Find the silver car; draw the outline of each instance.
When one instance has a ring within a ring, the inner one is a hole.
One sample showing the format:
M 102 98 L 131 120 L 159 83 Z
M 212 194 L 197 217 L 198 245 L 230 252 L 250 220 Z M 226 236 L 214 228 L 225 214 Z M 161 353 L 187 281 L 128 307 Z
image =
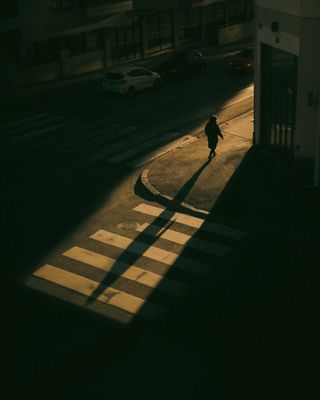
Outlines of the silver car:
M 126 66 L 120 66 L 112 69 L 107 72 L 102 82 L 102 89 L 104 92 L 108 92 L 124 94 L 131 96 L 140 91 L 150 88 L 159 88 L 161 82 L 161 78 L 159 74 L 142 67 Z

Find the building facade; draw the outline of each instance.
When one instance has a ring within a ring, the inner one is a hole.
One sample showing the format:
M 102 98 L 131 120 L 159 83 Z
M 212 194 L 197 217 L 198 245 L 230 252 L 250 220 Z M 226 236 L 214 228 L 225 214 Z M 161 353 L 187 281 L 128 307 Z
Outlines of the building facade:
M 0 54 L 4 61 L 1 66 L 2 76 L 1 87 L 17 87 L 47 81 L 63 79 L 74 75 L 106 68 L 113 65 L 145 57 L 165 51 L 199 43 L 221 44 L 247 37 L 253 36 L 253 15 L 254 11 L 253 0 L 79 0 L 2 0 L 0 7 Z
M 295 162 L 297 166 L 309 165 L 316 181 L 319 181 L 319 132 L 320 128 L 319 105 L 320 83 L 320 56 L 318 38 L 320 31 L 320 2 L 316 0 L 256 0 L 256 39 L 255 44 L 256 48 L 255 91 L 255 143 L 272 147 L 288 157 Z

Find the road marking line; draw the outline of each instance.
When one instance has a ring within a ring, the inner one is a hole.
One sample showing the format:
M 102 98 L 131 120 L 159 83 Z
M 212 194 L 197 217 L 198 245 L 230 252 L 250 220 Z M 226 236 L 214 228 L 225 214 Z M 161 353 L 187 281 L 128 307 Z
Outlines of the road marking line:
M 23 140 L 27 138 L 38 136 L 42 135 L 42 134 L 50 132 L 72 124 L 76 120 L 64 120 L 64 122 L 56 123 L 56 124 L 44 127 L 44 128 L 33 131 L 27 131 L 21 135 L 15 137 L 12 139 L 16 142 Z
M 49 264 L 46 264 L 33 273 L 33 276 L 43 279 L 83 295 L 89 297 L 98 289 L 100 294 L 94 300 L 119 308 L 133 314 L 138 314 L 147 319 L 155 319 L 160 316 L 163 311 L 162 308 L 150 303 L 145 300 L 118 290 L 107 287 L 87 278 L 75 274 L 64 270 Z
M 207 264 L 194 260 L 184 258 L 178 254 L 141 242 L 137 240 L 130 239 L 113 233 L 102 230 L 100 230 L 90 236 L 90 238 L 103 243 L 109 245 L 137 254 L 137 255 L 149 258 L 155 261 L 161 262 L 167 265 L 197 274 L 203 274 L 210 270 L 211 266 Z
M 20 124 L 24 124 L 30 121 L 46 118 L 50 116 L 50 114 L 48 113 L 40 113 L 42 114 L 32 115 L 27 117 L 21 118 L 17 120 L 5 123 L 0 125 L 0 131 L 9 129 L 12 127 L 19 126 Z
M 175 132 L 171 132 L 166 134 L 161 137 L 152 138 L 151 140 L 145 141 L 142 143 L 140 143 L 132 148 L 109 158 L 108 159 L 109 162 L 120 162 L 130 158 L 131 157 L 142 152 L 143 151 L 153 146 L 154 145 L 158 144 L 175 137 L 179 135 L 179 133 Z M 129 142 L 131 141 L 125 143 L 127 148 L 128 147 L 133 144 Z M 142 137 L 140 137 L 139 140 L 140 141 Z
M 131 126 L 125 126 L 121 128 L 114 130 L 116 131 L 111 132 L 111 136 L 114 137 L 122 136 L 123 135 L 134 131 L 140 128 L 137 126 L 133 126 L 129 125 Z
M 195 217 L 161 208 L 142 203 L 133 209 L 133 210 L 138 212 L 156 217 L 158 217 L 172 221 L 192 227 L 213 233 L 239 240 L 246 236 L 246 232 L 241 230 L 214 223 L 201 218 Z
M 138 167 L 156 158 L 157 158 L 171 150 L 175 149 L 180 146 L 180 147 L 190 143 L 198 139 L 198 138 L 190 135 L 186 135 L 174 141 L 164 145 L 131 162 L 127 163 L 128 166 L 137 167 Z
M 158 226 L 146 223 L 145 223 L 136 229 L 137 231 L 176 243 L 180 245 L 194 249 L 203 252 L 211 254 L 215 256 L 223 256 L 228 253 L 230 249 L 228 247 L 207 241 L 201 240 L 193 237 L 193 236 L 181 233 L 174 230 L 168 229 L 165 227 L 162 228 Z
M 118 261 L 114 259 L 88 250 L 76 246 L 63 253 L 64 256 L 78 261 L 102 270 L 141 284 L 167 292 L 174 295 L 180 295 L 187 289 L 187 285 L 184 284 L 145 270 L 134 265 L 130 265 L 126 263 Z
M 93 145 L 97 143 L 101 142 L 106 145 L 109 150 L 110 148 L 110 141 L 119 138 L 128 133 L 136 130 L 140 127 L 136 126 L 130 126 L 118 129 L 115 129 L 113 132 L 111 127 L 106 126 L 94 132 L 94 137 L 89 138 L 85 137 L 74 144 L 68 151 L 70 154 L 78 152 L 82 148 L 89 145 Z M 101 135 L 105 133 L 105 136 L 101 136 Z M 121 145 L 123 146 L 124 144 L 122 141 Z

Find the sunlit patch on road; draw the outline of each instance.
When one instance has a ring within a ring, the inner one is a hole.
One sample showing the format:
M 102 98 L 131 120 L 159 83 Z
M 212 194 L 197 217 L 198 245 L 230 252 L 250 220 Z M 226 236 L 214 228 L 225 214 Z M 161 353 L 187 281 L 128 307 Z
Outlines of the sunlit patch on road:
M 142 203 L 133 209 L 134 213 L 143 214 L 150 221 L 143 224 L 133 224 L 137 236 L 132 238 L 101 229 L 90 235 L 87 239 L 87 247 L 74 246 L 62 253 L 65 263 L 61 267 L 56 261 L 47 263 L 38 269 L 26 280 L 26 284 L 35 289 L 46 292 L 51 287 L 50 294 L 59 297 L 60 290 L 54 290 L 52 284 L 71 294 L 62 296 L 62 300 L 67 300 L 79 306 L 117 320 L 122 323 L 129 323 L 137 316 L 145 320 L 154 320 L 159 318 L 166 309 L 168 305 L 155 300 L 153 294 L 157 292 L 162 292 L 164 296 L 175 297 L 180 296 L 193 286 L 191 281 L 207 274 L 215 265 L 214 258 L 225 256 L 232 249 L 228 246 L 195 237 L 202 231 L 221 236 L 233 241 L 238 241 L 246 237 L 246 232 L 208 221 L 204 219 L 146 204 Z M 191 257 L 185 257 L 183 253 L 187 248 L 207 260 L 210 254 L 210 263 L 200 260 L 197 256 Z M 178 278 L 180 272 L 193 277 L 188 283 Z M 185 226 L 193 230 L 193 234 L 187 234 L 179 231 L 179 226 Z M 115 248 L 119 253 L 119 257 L 112 257 L 107 255 L 111 248 Z M 89 248 L 94 244 L 100 247 L 100 251 L 94 251 Z M 67 263 L 79 263 L 81 268 L 76 269 Z M 174 278 L 168 274 L 173 271 L 178 272 Z M 161 246 L 154 244 L 158 240 L 162 242 Z M 103 307 L 94 307 L 98 302 Z M 128 257 L 135 262 L 126 261 Z M 145 237 L 150 238 L 146 243 Z M 168 249 L 163 248 L 163 243 Z

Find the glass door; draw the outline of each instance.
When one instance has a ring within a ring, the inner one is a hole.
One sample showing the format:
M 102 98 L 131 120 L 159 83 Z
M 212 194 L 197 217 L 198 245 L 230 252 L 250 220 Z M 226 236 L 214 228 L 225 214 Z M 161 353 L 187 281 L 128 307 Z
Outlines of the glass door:
M 297 74 L 297 56 L 263 44 L 261 50 L 262 57 L 261 62 L 262 67 L 261 80 L 261 121 L 262 144 L 269 145 L 287 152 L 293 152 L 295 144 L 296 110 Z

